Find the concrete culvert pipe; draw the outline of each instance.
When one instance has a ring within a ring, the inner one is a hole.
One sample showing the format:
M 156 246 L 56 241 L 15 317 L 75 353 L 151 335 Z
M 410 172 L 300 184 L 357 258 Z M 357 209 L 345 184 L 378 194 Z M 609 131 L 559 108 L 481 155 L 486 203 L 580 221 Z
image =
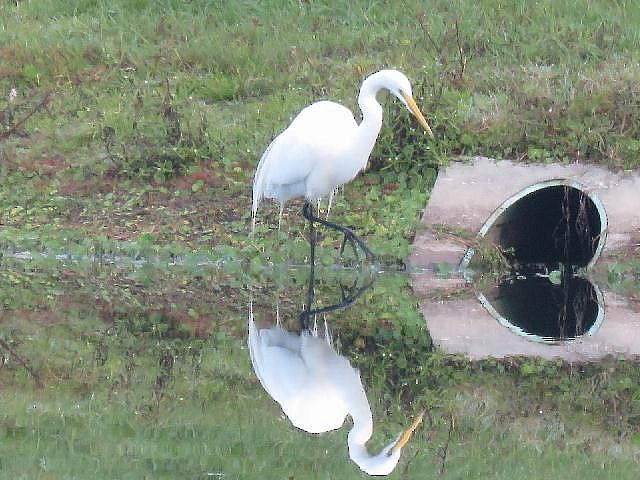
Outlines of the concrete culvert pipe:
M 618 253 L 630 250 L 640 244 L 640 174 L 636 172 L 613 172 L 597 166 L 577 164 L 527 165 L 478 157 L 466 162 L 456 162 L 440 171 L 422 218 L 425 228 L 417 234 L 409 261 L 412 287 L 420 300 L 420 306 L 433 342 L 446 352 L 464 354 L 473 359 L 514 355 L 534 355 L 548 358 L 559 357 L 569 360 L 594 360 L 611 354 L 634 357 L 640 355 L 640 317 L 629 300 L 594 284 L 586 278 L 574 276 L 574 272 L 591 269 L 598 262 L 612 261 Z M 474 254 L 473 245 L 483 238 L 507 251 L 515 271 L 523 271 L 524 275 L 515 275 L 511 281 L 474 296 L 461 294 L 459 289 L 467 284 L 464 276 L 439 276 L 442 262 L 465 269 Z M 458 292 L 446 301 L 449 289 Z
M 505 251 L 511 251 L 512 260 L 516 265 L 543 264 L 555 267 L 559 264 L 590 268 L 597 260 L 605 245 L 607 229 L 607 216 L 604 206 L 596 194 L 588 192 L 587 188 L 578 182 L 562 179 L 555 179 L 533 184 L 507 199 L 490 215 L 478 233 L 478 237 L 485 237 Z M 474 250 L 469 250 L 462 261 L 462 267 L 466 268 Z

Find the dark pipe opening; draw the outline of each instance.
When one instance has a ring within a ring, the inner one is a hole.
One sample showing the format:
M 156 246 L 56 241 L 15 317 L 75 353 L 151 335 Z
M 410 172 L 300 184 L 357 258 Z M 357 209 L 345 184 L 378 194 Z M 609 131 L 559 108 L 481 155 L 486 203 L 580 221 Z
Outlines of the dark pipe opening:
M 525 279 L 512 279 L 498 286 L 488 298 L 494 309 L 511 325 L 519 328 L 527 334 L 541 337 L 546 340 L 563 340 L 572 339 L 587 333 L 594 325 L 598 317 L 599 305 L 595 288 L 588 280 L 573 276 L 565 276 L 559 284 L 552 284 L 548 278 L 529 277 Z
M 497 230 L 494 234 L 500 246 L 504 249 L 512 248 L 515 261 L 520 264 L 537 264 L 556 265 L 560 263 L 584 268 L 594 256 L 600 239 L 601 225 L 600 215 L 596 206 L 589 196 L 577 188 L 565 185 L 555 185 L 536 190 L 519 199 L 504 211 L 498 218 L 492 228 Z

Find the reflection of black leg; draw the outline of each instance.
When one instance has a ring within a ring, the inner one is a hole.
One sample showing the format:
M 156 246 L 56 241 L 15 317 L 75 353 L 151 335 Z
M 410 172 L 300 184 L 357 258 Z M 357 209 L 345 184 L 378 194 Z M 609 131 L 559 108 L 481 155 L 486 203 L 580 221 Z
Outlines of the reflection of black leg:
M 348 307 L 353 303 L 367 290 L 372 286 L 374 279 L 372 278 L 361 287 L 357 287 L 357 282 L 347 291 L 341 284 L 341 289 L 342 297 L 340 302 L 335 304 L 315 309 L 312 308 L 312 303 L 314 299 L 314 277 L 312 273 L 309 278 L 309 283 L 307 295 L 307 304 L 299 316 L 299 320 L 301 332 L 309 330 L 309 321 L 311 317 L 320 314 L 328 313 Z
M 311 204 L 306 200 L 302 211 L 304 217 L 311 222 L 316 222 L 340 232 L 344 235 L 344 237 L 341 249 L 341 254 L 343 251 L 347 240 L 350 242 L 357 257 L 357 250 L 356 246 L 360 248 L 364 253 L 367 259 L 373 259 L 375 256 L 371 250 L 366 245 L 362 239 L 355 235 L 353 231 L 341 225 L 327 221 L 314 215 L 313 213 Z
M 357 288 L 357 279 L 350 292 L 347 293 L 341 284 L 342 297 L 341 302 L 324 307 L 303 312 L 308 316 L 326 313 L 346 308 L 356 301 L 364 292 L 372 286 L 374 279 L 372 278 L 361 287 Z
M 304 309 L 300 314 L 299 319 L 301 331 L 309 330 L 309 323 L 310 317 L 312 313 L 312 309 L 314 298 L 314 269 L 312 265 L 310 272 L 308 288 L 307 295 L 307 303 Z
M 317 231 L 316 233 L 314 222 L 310 219 L 310 231 L 309 236 L 311 253 L 310 251 L 310 266 L 309 281 L 307 295 L 307 308 L 306 306 L 307 314 L 307 329 L 308 327 L 308 312 L 312 310 L 314 299 L 315 269 L 315 249 L 317 238 Z
M 309 224 L 310 260 L 310 267 L 309 280 L 307 294 L 307 302 L 305 308 L 301 313 L 299 317 L 300 325 L 302 331 L 307 330 L 308 328 L 309 319 L 314 299 L 315 266 L 315 249 L 317 238 L 317 236 L 313 219 L 309 218 Z

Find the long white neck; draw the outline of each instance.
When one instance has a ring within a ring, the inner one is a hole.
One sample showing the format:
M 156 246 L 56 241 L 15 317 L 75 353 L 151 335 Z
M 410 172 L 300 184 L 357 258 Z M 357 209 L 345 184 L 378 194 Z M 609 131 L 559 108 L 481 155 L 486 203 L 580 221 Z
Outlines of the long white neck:
M 358 104 L 362 112 L 362 121 L 359 126 L 358 138 L 358 142 L 363 150 L 368 152 L 367 158 L 373 148 L 382 125 L 383 113 L 382 107 L 376 98 L 377 94 L 383 87 L 378 74 L 373 74 L 366 79 L 362 84 L 358 98 Z
M 361 394 L 350 406 L 350 412 L 353 422 L 353 426 L 348 435 L 348 445 L 350 458 L 365 472 L 371 475 L 387 475 L 393 471 L 399 461 L 400 451 L 396 451 L 392 455 L 388 455 L 389 450 L 393 443 L 384 448 L 378 455 L 374 456 L 370 455 L 366 447 L 366 442 L 371 438 L 373 431 L 373 421 L 371 412 L 368 401 L 362 389 Z
M 383 109 L 376 99 L 376 95 L 380 89 L 385 88 L 383 84 L 383 75 L 379 72 L 370 76 L 362 83 L 358 99 L 358 104 L 362 112 L 362 122 L 358 125 L 356 134 L 352 138 L 348 155 L 340 159 L 342 163 L 337 171 L 335 180 L 337 184 L 343 184 L 352 180 L 359 172 L 365 168 L 376 141 L 382 125 Z

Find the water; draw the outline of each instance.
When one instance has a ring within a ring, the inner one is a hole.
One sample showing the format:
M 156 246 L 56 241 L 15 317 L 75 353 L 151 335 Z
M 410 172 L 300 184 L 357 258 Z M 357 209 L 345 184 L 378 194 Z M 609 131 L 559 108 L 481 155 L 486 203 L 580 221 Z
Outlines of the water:
M 595 335 L 604 317 L 604 301 L 598 287 L 586 279 L 570 275 L 560 279 L 556 285 L 547 277 L 532 276 L 507 279 L 484 295 L 483 303 L 497 320 L 515 332 L 535 340 L 554 343 L 576 339 L 584 335 Z
M 322 340 L 328 331 L 336 355 L 356 369 L 373 417 L 373 435 L 366 448 L 376 454 L 424 410 L 425 419 L 403 451 L 394 475 L 421 479 L 427 471 L 445 478 L 458 478 L 465 471 L 486 477 L 521 474 L 516 457 L 543 473 L 563 478 L 572 472 L 601 477 L 636 478 L 638 446 L 630 440 L 620 440 L 617 431 L 632 439 L 637 431 L 638 407 L 634 396 L 639 390 L 637 368 L 624 362 L 581 368 L 514 360 L 509 363 L 471 362 L 435 349 L 411 289 L 409 273 L 374 268 L 317 267 L 315 274 L 313 304 L 309 305 L 309 269 L 305 266 L 260 269 L 259 273 L 233 273 L 211 261 L 194 266 L 189 262 L 78 261 L 61 258 L 38 263 L 35 254 L 3 257 L 0 275 L 1 332 L 0 384 L 4 406 L 0 418 L 0 478 L 84 478 L 89 474 L 96 478 L 315 478 L 319 470 L 332 478 L 362 478 L 361 468 L 348 455 L 347 438 L 353 422 L 347 417 L 342 427 L 317 435 L 297 428 L 255 375 L 246 341 L 250 303 L 260 328 L 272 328 L 277 318 L 294 339 L 302 334 L 301 313 L 312 311 L 306 321 Z M 616 392 L 617 415 L 593 426 L 593 420 L 579 417 L 585 409 L 600 417 L 611 408 L 606 392 Z M 556 459 L 557 442 L 570 452 L 570 462 Z M 452 295 L 439 302 L 446 309 L 460 297 Z M 413 276 L 434 273 L 429 268 L 412 270 Z M 571 287 L 567 298 L 576 299 L 579 288 Z M 301 403 L 303 413 L 315 405 L 309 400 Z M 535 405 L 535 413 L 513 405 Z M 319 399 L 327 404 L 330 397 L 325 389 Z M 584 451 L 585 442 L 591 442 L 592 452 Z M 449 314 L 449 323 L 460 320 Z

